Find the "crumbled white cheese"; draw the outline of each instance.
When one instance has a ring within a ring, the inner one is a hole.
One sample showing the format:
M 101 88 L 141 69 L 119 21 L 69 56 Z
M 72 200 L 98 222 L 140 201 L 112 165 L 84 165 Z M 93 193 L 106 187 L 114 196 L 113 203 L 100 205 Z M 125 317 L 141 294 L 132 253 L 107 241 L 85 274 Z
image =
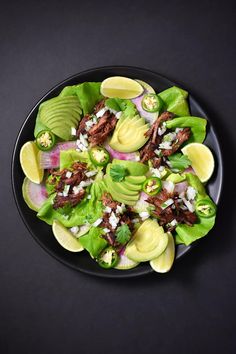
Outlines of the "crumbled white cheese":
M 157 156 L 160 156 L 161 152 L 161 150 L 157 149 L 155 149 L 154 152 Z
M 113 229 L 114 229 L 116 228 L 119 221 L 119 218 L 113 213 L 115 212 L 112 212 L 109 218 L 109 222 Z
M 150 171 L 152 176 L 160 178 L 161 176 L 160 172 L 158 168 L 150 168 Z
M 163 135 L 166 131 L 167 130 L 166 126 L 167 125 L 163 123 L 161 127 L 158 128 L 158 134 L 159 136 Z
M 116 115 L 117 111 L 106 106 L 105 105 L 106 110 L 107 110 L 111 113 L 115 115 Z
M 125 205 L 123 204 L 120 206 L 118 205 L 115 212 L 117 214 L 122 214 L 126 209 Z
M 78 186 L 74 186 L 73 189 L 72 188 L 74 194 L 78 194 L 82 189 L 82 187 Z
M 170 142 L 169 141 L 165 141 L 161 143 L 160 142 L 159 147 L 161 149 L 170 150 L 172 147 Z
M 70 185 L 65 185 L 63 192 L 63 196 L 66 197 L 68 196 L 69 188 L 70 190 Z
M 167 226 L 173 227 L 177 225 L 178 223 L 176 219 L 174 219 L 169 223 L 168 222 Z
M 174 203 L 174 200 L 170 198 L 166 200 L 161 206 L 162 209 L 164 209 L 168 207 Z
M 103 108 L 96 113 L 96 117 L 98 118 L 102 117 L 107 110 L 107 108 L 103 107 L 105 108 Z
M 197 193 L 195 189 L 196 188 L 191 187 L 193 186 L 188 186 L 186 193 L 188 201 L 189 200 L 194 200 L 196 196 L 196 192 Z
M 89 179 L 85 181 L 81 181 L 79 185 L 79 187 L 84 188 L 82 187 L 86 187 L 92 184 L 93 182 L 93 180 Z
M 135 157 L 135 161 L 140 161 L 140 156 L 137 154 Z
M 137 218 L 135 218 L 130 221 L 134 224 L 139 222 L 139 219 Z
M 109 233 L 110 231 L 110 229 L 106 228 L 105 228 L 102 230 L 106 233 Z
M 177 132 L 183 131 L 184 128 L 176 128 L 175 131 L 175 133 L 179 133 Z
M 67 177 L 65 178 L 70 178 L 72 176 L 72 172 L 68 171 L 67 171 L 65 176 Z
M 72 136 L 76 136 L 76 129 L 73 127 L 71 127 L 71 134 Z
M 144 220 L 147 219 L 150 215 L 147 211 L 142 211 L 144 212 L 140 212 L 139 215 L 143 221 Z
M 169 133 L 164 136 L 163 141 L 166 142 L 173 142 L 176 138 L 176 133 L 174 132 L 170 133 Z
M 79 230 L 79 227 L 77 226 L 73 226 L 75 227 L 71 227 L 70 230 L 73 234 L 77 234 Z
M 104 210 L 105 213 L 111 213 L 112 209 L 108 206 L 106 206 Z
M 87 131 L 89 131 L 91 127 L 95 124 L 93 121 L 94 120 L 90 120 L 86 122 L 85 125 L 86 126 L 85 129 Z
M 89 171 L 84 174 L 88 177 L 91 177 L 97 174 L 99 172 L 96 170 L 91 170 L 93 171 Z
M 95 116 L 93 116 L 92 120 L 93 124 L 96 124 L 98 121 L 97 117 Z
M 82 144 L 86 147 L 88 147 L 88 142 L 85 136 L 86 135 L 80 134 L 80 138 L 79 136 L 80 140 L 81 144 Z
M 88 200 L 90 200 L 92 196 L 91 195 L 90 193 L 87 197 Z
M 117 119 L 121 119 L 120 118 L 122 114 L 122 111 L 120 111 L 115 114 L 115 115 Z
M 98 218 L 92 225 L 96 227 L 102 223 L 103 219 L 102 218 Z
M 63 196 L 63 193 L 62 192 L 58 192 L 58 196 Z
M 163 181 L 162 183 L 163 187 L 167 190 L 168 193 L 173 193 L 175 186 L 175 184 L 171 181 Z
M 159 169 L 160 172 L 162 172 L 166 169 L 165 168 L 164 166 L 160 166 Z
M 190 212 L 194 212 L 195 211 L 195 207 L 194 206 L 191 202 L 184 198 L 183 197 L 183 201 L 186 206 Z

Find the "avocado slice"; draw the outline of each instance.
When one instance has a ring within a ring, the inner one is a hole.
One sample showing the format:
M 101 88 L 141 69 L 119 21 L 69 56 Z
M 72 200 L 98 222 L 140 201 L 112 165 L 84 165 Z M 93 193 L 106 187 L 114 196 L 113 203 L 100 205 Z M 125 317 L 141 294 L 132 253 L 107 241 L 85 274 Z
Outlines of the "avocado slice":
M 143 184 L 146 179 L 146 177 L 144 176 L 126 176 L 124 180 L 126 182 L 130 183 L 134 185 L 138 185 Z
M 77 97 L 71 96 L 67 96 L 65 97 L 56 97 L 52 99 L 47 101 L 40 106 L 39 114 L 39 118 L 42 123 L 46 126 L 56 135 L 61 138 L 68 141 L 71 137 L 71 127 L 76 127 L 80 121 L 82 112 L 79 101 Z
M 149 261 L 156 258 L 162 254 L 165 250 L 167 246 L 168 242 L 168 234 L 164 232 L 163 228 L 159 226 L 157 220 L 147 219 L 141 225 L 135 233 L 133 238 L 128 244 L 125 251 L 125 255 L 130 259 L 136 262 L 142 262 Z
M 138 195 L 138 191 L 128 189 L 127 187 L 120 182 L 114 182 L 111 177 L 107 175 L 107 181 L 108 189 L 111 184 L 113 189 L 114 188 L 118 193 L 121 193 L 127 196 L 133 196 Z
M 113 165 L 121 165 L 125 167 L 128 171 L 131 176 L 142 176 L 146 174 L 148 172 L 149 168 L 148 166 L 140 162 L 125 160 L 113 159 L 112 164 Z M 133 182 L 128 181 L 131 183 Z
M 146 124 L 144 119 L 138 115 L 131 118 L 120 118 L 109 144 L 114 149 L 120 152 L 132 152 L 136 151 L 144 145 L 148 139 L 144 134 L 149 129 L 149 125 Z
M 127 205 L 135 205 L 137 200 L 139 199 L 139 194 L 138 194 L 134 196 L 126 195 L 122 193 L 120 193 L 114 189 L 113 184 L 110 184 L 107 180 L 107 176 L 105 176 L 104 179 L 104 181 L 107 187 L 108 192 L 111 194 L 113 199 L 119 202 L 123 203 Z
M 140 184 L 133 184 L 129 182 L 128 182 L 123 181 L 119 183 L 121 184 L 127 189 L 135 191 L 140 191 L 142 189 L 142 185 Z

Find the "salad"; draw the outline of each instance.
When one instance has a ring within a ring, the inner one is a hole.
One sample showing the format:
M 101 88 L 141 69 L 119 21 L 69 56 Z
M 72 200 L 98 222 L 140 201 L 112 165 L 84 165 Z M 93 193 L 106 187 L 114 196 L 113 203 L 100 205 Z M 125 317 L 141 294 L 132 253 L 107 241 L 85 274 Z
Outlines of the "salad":
M 64 87 L 60 94 L 40 104 L 35 124 L 34 137 L 23 145 L 20 152 L 20 161 L 25 177 L 22 188 L 23 197 L 28 206 L 37 213 L 35 217 L 52 226 L 52 232 L 59 244 L 69 252 L 87 251 L 89 256 L 102 268 L 124 270 L 136 267 L 142 262 L 149 262 L 151 267 L 157 272 L 164 273 L 170 270 L 174 262 L 176 245 L 180 244 L 189 245 L 198 239 L 207 235 L 214 225 L 216 214 L 216 206 L 204 187 L 214 172 L 214 159 L 211 151 L 205 144 L 207 122 L 204 118 L 192 116 L 188 104 L 188 92 L 178 87 L 174 86 L 157 93 L 149 84 L 142 81 L 118 76 L 108 78 L 101 82 L 86 82 Z

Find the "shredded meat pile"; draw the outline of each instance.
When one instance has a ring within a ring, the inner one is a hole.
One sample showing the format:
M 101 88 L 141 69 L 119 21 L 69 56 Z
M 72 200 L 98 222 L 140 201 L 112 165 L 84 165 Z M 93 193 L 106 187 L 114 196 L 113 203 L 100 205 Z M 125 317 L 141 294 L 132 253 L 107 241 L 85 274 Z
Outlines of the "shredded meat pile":
M 158 135 L 158 129 L 162 123 L 173 118 L 174 114 L 170 112 L 166 111 L 161 114 L 154 123 L 148 131 L 146 132 L 145 136 L 150 138 L 149 139 L 148 141 L 145 145 L 141 150 L 140 152 L 141 162 L 144 162 L 156 157 L 156 155 L 154 151 L 158 148 L 158 146 L 161 141 L 161 136 Z
M 162 155 L 165 156 L 169 156 L 176 152 L 184 142 L 188 140 L 191 134 L 191 129 L 189 128 L 184 128 L 184 129 L 178 132 L 176 136 L 176 139 L 172 146 L 172 149 L 170 149 L 162 150 Z
M 98 145 L 104 143 L 110 133 L 114 130 L 117 120 L 117 119 L 114 114 L 109 111 L 106 111 L 103 116 L 99 119 L 98 123 L 93 126 L 88 132 L 89 139 L 88 137 L 88 139 L 92 146 Z
M 52 177 L 50 184 L 56 184 L 55 189 L 57 193 L 54 201 L 53 208 L 56 209 L 64 207 L 65 205 L 69 205 L 72 207 L 76 206 L 85 196 L 85 190 L 81 189 L 78 193 L 73 193 L 73 187 L 79 185 L 81 181 L 87 180 L 87 176 L 85 175 L 86 169 L 86 163 L 76 162 L 72 165 L 72 171 L 67 170 L 69 169 L 64 169 L 60 171 L 51 171 Z M 66 196 L 61 195 L 66 185 L 70 186 L 68 191 L 68 195 Z M 60 176 L 60 180 L 56 183 L 56 176 Z M 66 176 L 67 172 L 71 172 L 71 176 L 69 177 Z
M 149 137 L 148 141 L 145 145 L 140 152 L 141 162 L 145 162 L 152 159 L 153 167 L 155 168 L 159 168 L 162 162 L 161 158 L 156 156 L 155 151 L 158 147 L 162 140 L 162 136 L 158 135 L 158 129 L 163 122 L 170 120 L 174 117 L 173 113 L 166 111 L 161 114 L 157 119 L 152 126 L 147 132 L 144 136 Z M 161 149 L 162 156 L 166 157 L 171 155 L 177 151 L 184 142 L 188 140 L 191 134 L 190 128 L 185 128 L 178 132 L 175 140 L 172 145 L 171 149 Z
M 121 203 L 118 202 L 113 200 L 111 195 L 108 193 L 104 193 L 102 197 L 102 202 L 105 207 L 109 207 L 111 208 L 111 212 L 107 213 L 108 212 L 104 212 L 102 218 L 103 218 L 103 222 L 101 223 L 101 227 L 109 229 L 110 231 L 105 234 L 104 237 L 107 241 L 107 242 L 118 250 L 120 245 L 116 240 L 115 235 L 115 231 L 117 227 L 123 224 L 127 224 L 131 231 L 133 230 L 133 225 L 131 221 L 131 212 L 130 210 L 126 208 L 126 210 L 124 214 L 119 215 L 119 221 L 115 230 L 114 230 L 109 222 L 109 219 L 113 211 L 114 214 L 116 211 L 117 206 L 121 206 Z
M 94 111 L 92 115 L 89 114 L 85 115 L 81 121 L 77 130 L 77 135 L 79 138 L 80 134 L 87 134 L 88 136 L 88 140 L 91 144 L 91 146 L 99 145 L 100 144 L 104 143 L 110 133 L 114 130 L 117 120 L 117 119 L 113 113 L 112 113 L 108 110 L 105 112 L 101 118 L 99 118 L 98 122 L 91 127 L 87 132 L 86 127 L 86 123 L 90 120 L 91 120 L 93 115 L 97 113 L 102 109 L 105 107 L 105 101 L 104 99 L 99 102 L 95 105 Z
M 169 193 L 164 188 L 158 195 L 147 198 L 147 202 L 148 202 L 155 206 L 154 214 L 156 215 L 159 220 L 159 224 L 164 227 L 166 231 L 172 231 L 175 229 L 175 225 L 167 225 L 175 220 L 179 223 L 184 223 L 190 226 L 197 222 L 197 217 L 195 213 L 181 208 L 181 204 L 179 202 L 179 197 L 177 194 Z M 173 199 L 174 203 L 166 208 L 162 210 L 162 206 L 169 198 Z

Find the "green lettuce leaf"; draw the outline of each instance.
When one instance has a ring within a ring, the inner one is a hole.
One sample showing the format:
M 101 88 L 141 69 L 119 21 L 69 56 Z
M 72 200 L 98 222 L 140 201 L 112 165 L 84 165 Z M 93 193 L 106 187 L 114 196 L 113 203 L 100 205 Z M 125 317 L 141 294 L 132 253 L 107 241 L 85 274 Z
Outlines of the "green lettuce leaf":
M 132 117 L 136 115 L 138 113 L 135 105 L 132 101 L 127 99 L 113 98 L 108 98 L 105 103 L 107 107 L 112 109 L 116 111 L 122 111 L 126 117 Z
M 158 95 L 162 100 L 164 103 L 164 110 L 166 110 L 173 113 L 178 116 L 189 116 L 190 114 L 187 100 L 188 94 L 188 92 L 175 86 L 173 86 L 159 93 Z
M 93 165 L 89 157 L 89 155 L 87 151 L 80 152 L 76 150 L 71 149 L 69 150 L 64 150 L 60 151 L 60 170 L 64 169 L 65 168 L 70 168 L 73 163 L 77 161 L 83 162 L 87 164 L 89 166 L 87 167 L 92 167 Z
M 191 128 L 192 133 L 187 143 L 196 142 L 202 143 L 205 139 L 206 133 L 206 127 L 207 123 L 206 119 L 197 117 L 190 116 L 188 117 L 183 117 L 175 118 L 172 120 L 166 122 L 167 129 L 183 128 L 187 127 Z
M 50 225 L 52 225 L 54 219 L 59 221 L 66 227 L 70 227 L 83 225 L 88 223 L 91 224 L 101 217 L 103 213 L 103 205 L 100 199 L 106 188 L 104 183 L 99 176 L 90 187 L 86 187 L 88 192 L 91 196 L 91 199 L 86 199 L 86 197 L 76 206 L 73 208 L 71 208 L 71 212 L 64 214 L 62 209 L 53 210 L 53 200 L 55 196 L 55 193 L 50 196 L 44 203 L 41 207 L 38 212 L 37 217 Z
M 91 227 L 89 231 L 86 235 L 80 237 L 80 242 L 85 249 L 89 252 L 92 257 L 96 258 L 107 245 L 107 241 L 103 238 L 101 237 L 104 233 L 102 228 L 96 227 Z
M 101 84 L 100 82 L 84 82 L 84 83 L 76 85 L 70 86 L 66 86 L 61 92 L 59 96 L 63 96 L 62 97 L 66 96 L 77 95 L 79 99 L 84 115 L 88 113 L 91 113 L 96 103 L 98 103 L 103 97 L 100 92 L 100 88 Z
M 176 244 L 184 244 L 188 246 L 193 242 L 207 235 L 214 225 L 216 216 L 213 216 L 209 218 L 199 217 L 198 215 L 198 223 L 194 224 L 193 226 L 189 226 L 185 224 L 179 224 L 176 228 L 176 232 L 177 234 L 175 240 Z M 204 187 L 197 176 L 189 173 L 185 174 L 189 185 L 190 185 L 197 190 L 197 195 L 196 202 L 202 199 L 206 200 L 210 200 L 213 202 L 209 196 L 207 195 Z

